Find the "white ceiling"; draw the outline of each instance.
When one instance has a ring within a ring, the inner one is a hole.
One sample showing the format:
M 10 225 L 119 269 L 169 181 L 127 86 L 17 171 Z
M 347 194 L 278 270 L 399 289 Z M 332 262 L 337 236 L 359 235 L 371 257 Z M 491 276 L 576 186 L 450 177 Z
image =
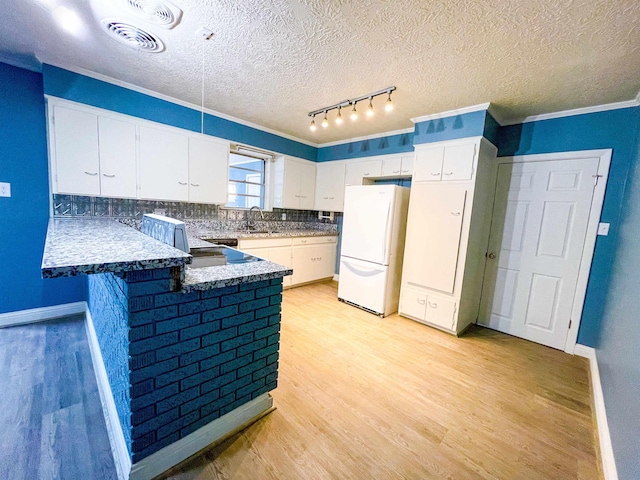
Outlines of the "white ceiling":
M 100 30 L 99 22 L 103 17 L 126 18 L 125 10 L 118 9 L 118 0 L 24 0 L 5 2 L 0 23 L 0 59 L 37 68 L 40 62 L 96 73 L 200 106 L 201 90 L 202 48 L 205 52 L 205 106 L 210 109 L 318 144 L 412 127 L 411 118 L 487 102 L 506 120 L 559 111 L 635 99 L 640 89 L 640 1 L 634 0 L 281 0 L 171 0 L 184 11 L 180 24 L 170 31 L 136 19 L 136 24 L 158 35 L 167 46 L 163 53 L 143 53 L 114 41 Z M 373 101 L 377 112 L 372 119 L 364 119 L 310 132 L 307 112 L 393 85 L 398 89 L 392 96 L 396 109 L 391 113 L 383 113 L 384 96 Z M 63 5 L 76 10 L 85 24 L 84 30 L 72 36 L 58 27 L 44 4 Z M 194 32 L 204 25 L 216 33 L 208 43 L 196 37 Z

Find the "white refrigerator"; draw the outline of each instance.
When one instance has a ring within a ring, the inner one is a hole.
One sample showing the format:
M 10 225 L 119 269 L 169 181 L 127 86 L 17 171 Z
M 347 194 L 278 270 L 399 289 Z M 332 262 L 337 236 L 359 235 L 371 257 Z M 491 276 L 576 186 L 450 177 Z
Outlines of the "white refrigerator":
M 410 189 L 393 185 L 346 186 L 345 193 L 343 225 L 341 239 L 341 249 L 338 294 L 339 300 L 352 304 L 383 317 L 395 312 L 398 308 L 409 194 Z

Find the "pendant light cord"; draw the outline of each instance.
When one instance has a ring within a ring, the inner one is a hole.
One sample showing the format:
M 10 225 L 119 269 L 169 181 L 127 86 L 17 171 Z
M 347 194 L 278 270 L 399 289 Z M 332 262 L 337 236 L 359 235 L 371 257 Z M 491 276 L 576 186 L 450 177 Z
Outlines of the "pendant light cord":
M 205 43 L 207 39 L 203 38 L 202 43 L 202 70 L 201 93 L 201 133 L 204 134 L 204 94 L 205 72 Z

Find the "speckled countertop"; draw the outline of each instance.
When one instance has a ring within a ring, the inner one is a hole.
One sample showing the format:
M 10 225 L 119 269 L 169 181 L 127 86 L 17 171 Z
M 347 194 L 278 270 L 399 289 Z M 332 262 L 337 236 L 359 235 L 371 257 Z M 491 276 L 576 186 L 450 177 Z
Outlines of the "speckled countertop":
M 199 239 L 207 238 L 224 239 L 231 239 L 235 238 L 240 239 L 269 238 L 294 237 L 325 236 L 337 236 L 339 232 L 328 230 L 284 230 L 258 233 L 254 232 L 250 233 L 246 232 L 196 230 L 189 230 L 189 234 L 190 242 L 192 237 Z

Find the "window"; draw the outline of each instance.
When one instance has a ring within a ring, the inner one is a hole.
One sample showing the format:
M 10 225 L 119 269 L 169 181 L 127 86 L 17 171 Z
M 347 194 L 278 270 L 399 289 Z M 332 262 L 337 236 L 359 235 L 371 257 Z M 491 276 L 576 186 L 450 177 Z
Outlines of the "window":
M 243 154 L 234 153 L 232 152 L 229 157 L 229 164 L 228 203 L 224 206 L 232 208 L 250 208 L 254 206 L 264 208 L 265 188 L 265 160 Z

